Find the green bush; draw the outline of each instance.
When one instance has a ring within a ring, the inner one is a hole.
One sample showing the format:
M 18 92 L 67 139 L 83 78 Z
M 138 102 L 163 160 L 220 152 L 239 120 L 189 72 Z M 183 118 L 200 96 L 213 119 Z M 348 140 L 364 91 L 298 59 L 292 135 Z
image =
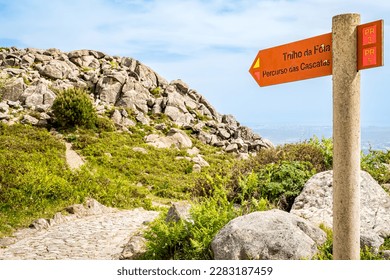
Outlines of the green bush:
M 289 211 L 294 201 L 295 197 L 299 195 L 308 179 L 310 179 L 316 172 L 311 163 L 310 162 L 290 161 L 276 161 L 259 167 L 254 169 L 248 174 L 243 174 L 238 178 L 238 182 L 231 193 L 231 199 L 233 199 L 241 204 L 246 204 L 256 198 L 259 203 L 262 198 L 276 205 L 281 209 Z
M 159 219 L 155 220 L 151 225 L 150 229 L 146 231 L 145 236 L 147 240 L 147 251 L 142 259 L 158 259 L 162 260 L 167 259 L 185 259 L 189 260 L 198 259 L 212 259 L 211 242 L 217 232 L 232 219 L 236 217 L 239 213 L 232 203 L 228 201 L 225 189 L 217 184 L 214 195 L 210 197 L 205 198 L 198 203 L 194 203 L 191 210 L 191 221 L 183 221 L 166 223 L 165 219 L 166 213 L 162 214 Z
M 314 137 L 310 139 L 308 143 L 313 146 L 319 149 L 323 157 L 324 166 L 323 170 L 318 169 L 317 171 L 319 172 L 332 169 L 333 165 L 333 143 L 332 138 L 324 138 L 324 137 L 320 140 L 319 141 L 318 137 L 314 136 Z
M 156 87 L 152 89 L 150 89 L 150 93 L 155 97 L 156 97 L 156 98 L 161 96 L 163 92 L 163 89 L 162 88 L 158 86 L 159 87 Z
M 96 126 L 97 116 L 91 100 L 88 94 L 84 89 L 76 88 L 69 88 L 58 93 L 53 105 L 52 108 L 55 119 L 58 125 L 63 128 L 78 127 L 93 128 Z
M 295 197 L 299 195 L 302 190 L 304 185 L 316 172 L 312 167 L 311 163 L 294 161 L 283 161 L 279 163 L 272 163 L 267 165 L 258 173 L 259 181 L 260 196 L 267 199 L 272 202 L 278 204 L 279 208 L 289 211 L 291 208 L 294 201 Z
M 318 260 L 333 260 L 333 230 L 321 224 L 320 228 L 326 232 L 327 238 L 325 242 L 322 245 L 318 246 L 318 253 L 311 259 Z M 366 246 L 365 248 L 361 248 L 360 251 L 360 259 L 363 260 L 383 260 L 383 254 L 381 251 L 378 253 L 374 253 L 372 249 Z M 386 238 L 384 244 L 378 249 L 383 250 L 387 250 L 389 245 L 390 238 Z
M 314 140 L 309 142 L 296 143 L 292 144 L 287 144 L 279 146 L 274 149 L 264 149 L 260 150 L 258 154 L 254 157 L 252 165 L 255 167 L 260 167 L 267 164 L 271 163 L 275 163 L 283 161 L 291 161 L 310 162 L 317 172 L 320 172 L 331 169 L 332 167 L 331 159 L 327 158 L 326 155 L 328 152 L 322 144 L 324 140 L 316 142 Z M 330 156 L 333 154 L 330 150 Z
M 97 117 L 96 120 L 95 124 L 97 129 L 101 132 L 105 131 L 108 132 L 112 132 L 116 130 L 115 124 L 108 118 L 106 117 Z
M 213 191 L 206 196 L 193 201 L 191 212 L 191 220 L 167 223 L 165 220 L 166 213 L 162 214 L 159 219 L 155 220 L 151 225 L 150 229 L 146 231 L 145 236 L 147 240 L 147 251 L 142 258 L 147 259 L 188 259 L 186 260 L 198 259 L 202 260 L 214 258 L 211 250 L 211 243 L 216 234 L 230 221 L 235 218 L 244 214 L 255 211 L 262 211 L 269 210 L 269 202 L 265 199 L 256 199 L 251 197 L 239 205 L 228 199 L 229 192 L 226 188 L 225 179 L 220 176 L 212 177 L 207 175 L 207 179 Z M 242 194 L 242 197 L 246 195 Z
M 388 165 L 390 164 L 390 150 L 384 151 L 380 151 L 370 150 L 368 154 L 362 154 L 361 159 L 361 168 L 366 171 L 380 184 L 390 183 L 390 169 Z

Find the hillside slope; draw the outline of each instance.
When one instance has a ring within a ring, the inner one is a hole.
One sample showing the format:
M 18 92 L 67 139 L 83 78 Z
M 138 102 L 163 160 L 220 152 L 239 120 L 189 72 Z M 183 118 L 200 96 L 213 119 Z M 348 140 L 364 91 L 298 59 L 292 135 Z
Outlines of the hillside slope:
M 58 91 L 72 87 L 89 89 L 98 113 L 102 115 L 108 115 L 115 123 L 118 128 L 126 129 L 139 123 L 146 125 L 151 124 L 151 119 L 165 117 L 177 126 L 183 129 L 191 130 L 193 136 L 204 143 L 219 147 L 225 151 L 246 154 L 257 151 L 262 148 L 272 147 L 272 143 L 256 134 L 250 129 L 242 125 L 231 115 L 221 115 L 216 110 L 204 97 L 181 80 L 176 80 L 168 82 L 153 70 L 134 59 L 127 57 L 110 56 L 98 51 L 88 50 L 80 50 L 66 53 L 56 49 L 41 50 L 33 49 L 1 48 L 0 53 L 0 121 L 10 124 L 17 122 L 29 123 L 35 125 L 46 126 L 51 120 L 50 109 L 56 97 Z M 129 118 L 129 110 L 133 118 Z M 28 113 L 22 112 L 28 108 Z
M 0 212 L 0 235 L 7 234 L 20 227 L 28 226 L 34 219 L 44 217 L 49 218 L 56 212 L 73 203 L 82 203 L 86 198 L 91 197 L 108 206 L 123 208 L 143 207 L 149 210 L 153 205 L 168 204 L 173 200 L 190 199 L 200 182 L 228 170 L 236 156 L 244 158 L 261 149 L 271 147 L 272 143 L 239 124 L 232 115 L 220 115 L 205 98 L 180 80 L 168 82 L 148 67 L 131 58 L 112 57 L 97 51 L 84 50 L 65 53 L 56 49 L 42 50 L 32 49 L 0 48 L 0 198 L 2 202 Z M 96 129 L 87 129 L 72 127 L 58 127 L 52 107 L 58 94 L 69 88 L 83 88 L 88 92 L 103 126 Z M 70 146 L 84 159 L 85 165 L 74 170 L 66 159 Z

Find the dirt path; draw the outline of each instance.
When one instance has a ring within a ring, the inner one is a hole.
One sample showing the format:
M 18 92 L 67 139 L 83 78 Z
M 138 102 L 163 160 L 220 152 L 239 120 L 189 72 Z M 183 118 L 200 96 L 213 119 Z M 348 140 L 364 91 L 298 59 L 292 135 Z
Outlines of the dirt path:
M 72 144 L 70 143 L 65 143 L 66 147 L 66 160 L 69 166 L 72 170 L 80 168 L 84 163 L 84 160 L 73 150 L 72 149 Z
M 97 214 L 90 214 L 80 217 L 72 217 L 63 219 L 70 216 L 63 216 L 61 223 L 56 224 L 55 220 L 49 221 L 54 225 L 38 229 L 26 229 L 19 232 L 14 239 L 8 237 L 8 245 L 6 245 L 7 238 L 0 243 L 0 259 L 6 260 L 19 259 L 26 259 L 30 260 L 37 259 L 41 260 L 56 259 L 66 260 L 67 259 L 83 259 L 88 260 L 99 259 L 104 260 L 119 259 L 122 252 L 131 237 L 145 227 L 146 224 L 152 221 L 158 216 L 158 212 L 140 209 L 120 211 L 112 208 L 104 208 L 104 211 L 99 210 Z

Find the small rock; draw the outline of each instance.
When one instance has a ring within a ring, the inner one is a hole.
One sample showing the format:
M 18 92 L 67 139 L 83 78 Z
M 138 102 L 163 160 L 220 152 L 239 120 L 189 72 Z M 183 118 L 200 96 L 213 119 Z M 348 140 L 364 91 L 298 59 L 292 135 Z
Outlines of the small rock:
M 195 173 L 200 173 L 202 169 L 203 168 L 199 165 L 201 164 L 194 164 L 192 168 L 192 171 Z
M 21 102 L 19 101 L 14 101 L 8 100 L 7 103 L 10 107 L 15 109 L 19 109 L 23 106 L 21 106 Z
M 191 156 L 194 156 L 199 154 L 200 152 L 200 150 L 196 147 L 194 147 L 190 149 L 187 149 L 187 154 Z
M 128 243 L 125 246 L 119 258 L 121 260 L 135 260 L 141 257 L 147 250 L 146 243 L 146 239 L 143 237 L 139 235 L 135 235 L 130 238 Z
M 150 121 L 148 117 L 147 117 L 142 113 L 138 113 L 136 117 L 136 120 L 144 125 L 149 125 Z
M 182 79 L 179 79 L 172 81 L 171 84 L 175 85 L 180 92 L 184 94 L 188 92 L 189 90 L 189 89 L 188 85 L 181 80 Z
M 115 109 L 111 117 L 111 119 L 115 124 L 120 125 L 122 121 L 122 115 L 119 110 Z
M 127 127 L 132 127 L 136 125 L 136 123 L 132 120 L 128 118 L 124 118 L 126 117 L 122 118 L 122 126 Z
M 234 153 L 232 152 L 237 153 L 238 151 L 238 145 L 236 144 L 229 144 L 225 149 L 225 151 L 229 153 Z
M 192 160 L 195 164 L 196 163 L 202 167 L 208 167 L 210 166 L 208 162 L 205 160 L 204 159 L 202 156 L 203 155 L 197 155 L 196 157 L 192 158 Z
M 191 206 L 192 205 L 187 202 L 181 201 L 183 202 L 172 202 L 172 205 L 168 211 L 167 217 L 166 218 L 166 222 L 177 222 L 181 220 L 186 221 L 191 221 L 191 216 L 190 212 Z
M 34 117 L 33 117 L 29 115 L 24 115 L 22 120 L 21 121 L 22 124 L 24 124 L 37 125 L 39 121 L 39 120 Z
M 38 219 L 32 222 L 29 227 L 35 229 L 39 230 L 43 229 L 47 229 L 50 225 L 48 221 L 49 220 L 43 219 L 45 218 L 41 218 L 39 219 Z
M 390 250 L 386 250 L 382 252 L 383 254 L 383 258 L 387 260 L 390 260 Z
M 222 118 L 222 123 L 228 124 L 229 126 L 236 127 L 240 125 L 237 121 L 233 115 L 223 115 Z
M 163 131 L 163 130 L 167 129 L 167 128 L 166 124 L 162 123 L 160 124 L 155 125 L 155 129 L 158 130 Z
M 9 105 L 8 104 L 4 102 L 0 102 L 0 113 L 8 113 L 9 107 Z
M 147 150 L 141 147 L 133 147 L 132 150 L 136 152 L 143 153 L 141 154 L 146 154 L 149 152 Z
M 0 120 L 8 120 L 10 117 L 8 114 L 0 112 Z
M 226 129 L 222 128 L 220 128 L 219 131 L 219 136 L 223 138 L 224 139 L 228 139 L 232 136 L 231 135 Z

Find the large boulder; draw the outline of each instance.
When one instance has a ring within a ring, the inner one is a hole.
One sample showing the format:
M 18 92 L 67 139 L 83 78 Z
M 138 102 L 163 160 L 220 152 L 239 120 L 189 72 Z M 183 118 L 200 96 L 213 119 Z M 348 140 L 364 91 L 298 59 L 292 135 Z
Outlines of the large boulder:
M 26 106 L 30 108 L 33 107 L 40 105 L 45 105 L 52 106 L 56 97 L 53 91 L 50 90 L 48 85 L 45 83 L 40 83 L 35 86 L 31 86 L 26 89 L 20 99 Z
M 151 100 L 152 98 L 148 90 L 143 87 L 139 82 L 135 81 L 132 77 L 127 80 L 122 89 L 122 94 L 117 102 L 116 106 L 128 108 L 132 109 L 134 111 L 139 111 L 146 114 L 148 113 L 148 100 Z
M 96 93 L 99 98 L 103 101 L 110 104 L 114 104 L 117 102 L 127 78 L 126 72 L 121 72 L 111 71 L 102 76 L 99 80 L 96 85 Z
M 2 89 L 0 91 L 1 96 L 3 100 L 18 101 L 26 88 L 26 86 L 23 80 L 23 78 L 19 77 L 21 78 L 14 78 L 9 80 L 5 79 L 4 80 L 4 85 Z M 2 81 L 0 78 L 0 82 Z
M 361 209 L 360 213 L 361 217 L 361 246 L 370 246 L 377 250 L 383 242 L 385 237 L 390 236 L 390 197 L 374 179 L 366 171 L 361 171 L 361 186 L 360 190 L 361 204 Z M 315 175 L 306 183 L 303 190 L 300 195 L 296 198 L 291 210 L 291 213 L 307 219 L 318 225 L 322 223 L 332 229 L 333 219 L 333 171 L 327 171 Z
M 75 64 L 80 67 L 89 68 L 99 68 L 100 64 L 98 60 L 94 55 L 90 54 L 89 50 L 78 50 L 68 53 L 68 55 L 69 59 Z
M 40 74 L 53 79 L 65 79 L 71 74 L 73 70 L 65 61 L 55 60 L 51 60 L 48 64 L 44 66 L 40 73 Z
M 320 229 L 307 220 L 283 211 L 274 209 L 269 211 L 259 212 L 255 212 L 232 220 L 216 235 L 211 244 L 215 259 L 238 260 L 251 259 L 274 260 L 296 260 L 308 258 L 312 258 L 317 252 L 317 246 L 325 242 L 326 238 L 326 234 Z

